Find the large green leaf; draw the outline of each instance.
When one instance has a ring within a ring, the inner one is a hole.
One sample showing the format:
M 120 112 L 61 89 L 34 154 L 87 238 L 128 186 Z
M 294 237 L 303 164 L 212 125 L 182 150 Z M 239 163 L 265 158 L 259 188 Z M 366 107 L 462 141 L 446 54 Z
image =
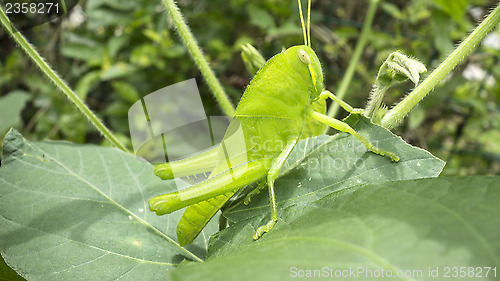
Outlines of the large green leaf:
M 62 142 L 44 142 L 35 144 L 27 141 L 16 131 L 11 130 L 6 136 L 4 144 L 4 157 L 0 173 L 0 250 L 7 264 L 28 280 L 78 280 L 85 279 L 96 280 L 121 278 L 127 280 L 158 279 L 185 257 L 196 259 L 192 252 L 203 255 L 206 245 L 194 245 L 191 252 L 179 246 L 171 237 L 175 237 L 175 225 L 180 212 L 170 216 L 160 217 L 148 211 L 147 200 L 155 195 L 174 190 L 175 184 L 163 182 L 153 175 L 153 166 L 117 149 L 86 145 L 78 145 Z M 208 236 L 202 235 L 201 240 L 208 240 Z
M 401 270 L 410 275 L 405 278 L 388 278 L 392 280 L 494 280 L 500 275 L 500 223 L 497 216 L 500 212 L 500 177 L 477 177 L 443 178 L 399 181 L 357 186 L 337 191 L 313 203 L 294 205 L 282 211 L 279 223 L 258 241 L 252 241 L 251 236 L 260 220 L 256 218 L 238 223 L 211 239 L 211 253 L 207 262 L 183 264 L 172 273 L 174 280 L 283 280 L 310 274 L 320 274 L 324 277 L 335 278 L 335 274 L 346 274 L 338 279 L 345 280 L 378 280 L 386 278 L 369 276 L 368 269 L 374 274 L 397 275 Z M 448 266 L 449 277 L 466 273 L 467 278 L 445 278 Z M 485 267 L 496 267 L 496 271 L 491 270 L 487 276 Z M 429 270 L 438 274 L 439 279 L 429 276 Z
M 199 238 L 197 242 L 184 249 L 175 244 L 175 226 L 181 213 L 177 212 L 168 216 L 158 217 L 147 211 L 147 201 L 154 196 L 175 190 L 174 182 L 162 182 L 153 175 L 151 165 L 116 149 L 87 145 L 78 145 L 65 142 L 49 142 L 31 143 L 14 131 L 10 131 L 6 137 L 4 148 L 5 157 L 0 170 L 0 249 L 5 261 L 23 277 L 32 280 L 115 279 L 156 279 L 163 277 L 183 259 L 197 260 L 196 256 L 203 258 L 207 248 L 208 234 L 214 233 L 215 221 Z M 401 163 L 393 163 L 386 157 L 382 157 L 369 152 L 355 139 L 344 134 L 333 136 L 322 136 L 301 142 L 293 152 L 276 183 L 280 217 L 277 229 L 287 226 L 286 210 L 309 204 L 332 193 L 363 183 L 437 176 L 445 164 L 427 152 L 409 145 L 383 128 L 374 125 L 364 118 L 350 118 L 360 132 L 374 143 L 401 156 Z M 249 207 L 232 209 L 232 220 L 252 220 L 244 229 L 249 233 L 241 233 L 241 224 L 236 224 L 233 229 L 245 239 L 238 241 L 246 245 L 257 225 L 268 218 L 267 192 L 262 192 L 261 196 L 256 196 Z M 225 248 L 220 245 L 226 240 L 216 239 L 209 252 L 218 254 Z M 314 163 L 337 163 L 335 159 L 342 159 L 344 164 L 340 166 L 315 165 Z M 263 237 L 263 241 L 272 237 L 272 232 Z M 294 219 L 299 219 L 304 214 L 297 212 Z
M 278 204 L 280 208 L 285 208 L 295 204 L 312 202 L 325 196 L 336 190 L 367 183 L 435 177 L 439 175 L 444 166 L 444 162 L 426 151 L 408 144 L 399 137 L 391 133 L 387 130 L 370 122 L 367 118 L 363 118 L 358 115 L 352 115 L 346 120 L 359 132 L 375 145 L 397 154 L 401 158 L 399 162 L 393 162 L 387 157 L 382 157 L 367 151 L 363 144 L 351 135 L 343 134 L 338 134 L 334 136 L 320 136 L 303 140 L 299 143 L 287 160 L 282 171 L 282 176 L 275 182 L 275 191 Z M 269 200 L 267 192 L 262 192 L 256 196 L 252 197 L 251 206 L 241 205 L 224 213 L 232 221 L 237 221 L 254 216 L 259 216 L 264 219 L 269 219 Z

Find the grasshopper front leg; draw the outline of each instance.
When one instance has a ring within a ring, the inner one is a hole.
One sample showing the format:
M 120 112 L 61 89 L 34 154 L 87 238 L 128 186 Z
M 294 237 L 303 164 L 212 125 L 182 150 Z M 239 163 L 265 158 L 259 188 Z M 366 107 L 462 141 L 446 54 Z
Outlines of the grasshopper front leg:
M 297 142 L 297 140 L 295 139 L 288 142 L 286 146 L 279 155 L 272 163 L 267 176 L 267 180 L 269 191 L 270 202 L 271 210 L 271 219 L 266 224 L 259 227 L 256 231 L 253 237 L 254 241 L 258 239 L 265 233 L 270 231 L 277 221 L 277 210 L 274 189 L 274 181 L 278 176 L 281 169 Z
M 343 109 L 352 114 L 364 114 L 364 109 L 360 108 L 354 108 L 339 98 L 329 91 L 327 89 L 320 94 L 319 99 L 325 99 L 329 98 L 338 103 Z
M 397 162 L 401 159 L 398 156 L 391 152 L 382 149 L 375 146 L 362 136 L 346 123 L 339 120 L 317 112 L 313 110 L 309 109 L 307 112 L 308 115 L 317 120 L 329 126 L 342 132 L 348 133 L 352 135 L 356 138 L 369 150 L 374 153 L 382 156 L 386 156 L 390 157 L 392 161 Z

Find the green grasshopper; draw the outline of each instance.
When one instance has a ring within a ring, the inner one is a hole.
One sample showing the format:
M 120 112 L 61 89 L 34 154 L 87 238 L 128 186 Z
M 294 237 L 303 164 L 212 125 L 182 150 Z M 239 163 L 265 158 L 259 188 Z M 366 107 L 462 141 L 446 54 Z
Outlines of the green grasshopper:
M 191 175 L 213 169 L 208 179 L 182 190 L 158 196 L 149 200 L 149 209 L 159 215 L 168 214 L 182 208 L 187 207 L 177 226 L 177 237 L 180 245 L 186 245 L 192 242 L 218 210 L 239 190 L 246 186 L 259 181 L 258 190 L 268 185 L 271 210 L 271 218 L 267 223 L 257 228 L 253 237 L 256 240 L 272 229 L 278 219 L 274 187 L 274 183 L 283 165 L 299 139 L 304 137 L 304 128 L 311 118 L 342 132 L 346 132 L 354 136 L 370 151 L 377 154 L 390 157 L 392 161 L 399 162 L 399 157 L 392 153 L 376 147 L 347 124 L 315 110 L 317 103 L 329 98 L 340 104 L 345 110 L 352 114 L 362 114 L 364 110 L 353 108 L 323 87 L 323 74 L 319 60 L 311 47 L 310 36 L 310 14 L 311 0 L 308 1 L 308 27 L 306 31 L 300 0 L 298 0 L 301 21 L 304 38 L 304 45 L 291 47 L 269 59 L 253 78 L 244 93 L 237 107 L 233 118 L 220 144 L 216 149 L 198 155 L 196 160 L 187 159 L 160 165 L 155 168 L 155 173 L 163 179 L 170 179 L 174 177 L 173 169 L 180 168 L 186 173 L 175 173 L 176 177 Z M 275 73 L 287 73 L 281 75 Z

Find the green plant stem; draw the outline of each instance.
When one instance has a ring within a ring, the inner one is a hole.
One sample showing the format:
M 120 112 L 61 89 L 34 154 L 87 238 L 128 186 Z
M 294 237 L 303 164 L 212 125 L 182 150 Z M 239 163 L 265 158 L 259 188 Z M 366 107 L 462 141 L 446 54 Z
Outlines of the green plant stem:
M 0 8 L 0 21 L 5 30 L 9 33 L 20 47 L 51 81 L 57 86 L 76 107 L 94 126 L 97 130 L 109 140 L 114 145 L 124 151 L 128 152 L 127 148 L 122 144 L 100 120 L 71 89 L 63 80 L 48 64 L 41 56 L 32 45 L 28 42 L 24 36 L 13 27 L 9 19 L 4 12 L 2 8 Z
M 419 102 L 444 78 L 456 67 L 491 30 L 497 25 L 500 20 L 500 3 L 488 16 L 482 23 L 478 25 L 474 31 L 434 70 L 424 81 L 407 96 L 384 116 L 382 120 L 382 126 L 391 129 L 398 125 L 400 122 L 415 105 Z
M 347 91 L 347 89 L 351 81 L 360 59 L 368 37 L 373 22 L 374 16 L 376 12 L 379 0 L 369 0 L 370 4 L 368 9 L 366 18 L 363 25 L 362 30 L 353 54 L 345 74 L 341 80 L 339 88 L 335 94 L 338 98 L 343 99 Z M 337 113 L 339 109 L 339 105 L 335 103 L 330 106 L 328 113 L 328 117 L 334 117 Z
M 181 38 L 188 49 L 191 55 L 201 72 L 219 104 L 226 115 L 232 117 L 234 114 L 234 107 L 222 87 L 209 65 L 196 41 L 173 0 L 162 0 L 162 2 L 172 19 L 174 24 L 176 27 Z

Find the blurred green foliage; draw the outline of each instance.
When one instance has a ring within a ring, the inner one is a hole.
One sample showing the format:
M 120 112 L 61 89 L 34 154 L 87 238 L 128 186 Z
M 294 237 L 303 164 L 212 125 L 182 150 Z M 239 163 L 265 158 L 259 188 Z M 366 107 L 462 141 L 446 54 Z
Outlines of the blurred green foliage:
M 192 78 L 197 79 L 208 115 L 222 115 L 185 48 L 176 34 L 160 1 L 85 0 L 80 2 L 67 16 L 24 32 L 29 41 L 33 43 L 47 60 L 119 137 L 130 145 L 127 116 L 128 108 L 141 97 L 166 86 Z M 416 108 L 396 131 L 406 141 L 430 151 L 448 162 L 443 175 L 500 174 L 500 107 L 499 65 L 500 37 L 496 29 L 477 50 L 472 54 Z M 180 8 L 216 74 L 236 104 L 250 79 L 240 55 L 242 44 L 249 43 L 256 47 L 267 59 L 285 48 L 303 43 L 296 1 L 292 0 L 225 0 L 198 1 L 178 0 Z M 418 59 L 425 64 L 430 73 L 455 46 L 497 2 L 489 0 L 397 0 L 393 1 L 381 1 L 363 57 L 347 93 L 346 101 L 356 107 L 364 107 L 373 82 L 380 66 L 390 53 L 398 49 Z M 20 122 L 2 119 L 1 123 L 13 125 L 31 139 L 64 139 L 76 142 L 102 142 L 100 136 L 15 45 L 4 30 L 0 30 L 0 102 L 6 103 L 6 97 L 24 92 L 30 95 L 23 102 Z M 348 64 L 368 7 L 367 0 L 315 0 L 312 11 L 312 45 L 322 62 L 325 78 L 325 87 L 334 92 Z M 402 98 L 414 86 L 409 82 L 390 88 L 384 101 L 390 106 Z

